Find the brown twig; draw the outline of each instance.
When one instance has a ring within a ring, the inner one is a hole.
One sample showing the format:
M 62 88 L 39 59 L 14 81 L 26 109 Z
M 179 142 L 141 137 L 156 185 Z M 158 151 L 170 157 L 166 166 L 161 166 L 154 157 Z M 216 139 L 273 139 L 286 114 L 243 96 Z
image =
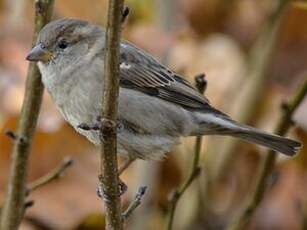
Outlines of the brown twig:
M 17 137 L 16 133 L 11 130 L 5 130 L 5 135 L 9 137 L 10 138 L 15 141 L 16 140 L 18 140 L 18 135 Z
M 22 208 L 22 215 L 23 217 L 27 209 L 31 208 L 34 204 L 35 203 L 34 200 L 28 200 L 27 202 L 26 200 Z
M 257 208 L 263 197 L 267 186 L 266 187 L 268 177 L 272 171 L 274 167 L 277 155 L 277 153 L 271 150 L 269 150 L 264 160 L 261 165 L 257 176 L 255 190 L 251 194 L 247 204 L 244 208 L 242 212 L 239 216 L 228 228 L 230 230 L 237 230 L 244 229 L 248 223 L 255 209 Z M 293 97 L 287 104 L 282 106 L 282 115 L 279 121 L 275 130 L 275 133 L 279 135 L 284 135 L 289 129 L 293 123 L 291 119 L 293 114 L 296 109 L 300 104 L 306 95 L 307 93 L 307 75 L 306 73 L 305 81 L 297 91 Z
M 179 200 L 184 193 L 194 180 L 200 173 L 201 169 L 199 165 L 199 161 L 201 148 L 202 138 L 201 136 L 197 136 L 196 139 L 194 154 L 193 162 L 192 165 L 192 169 L 190 173 L 186 179 L 183 183 L 181 187 L 177 189 L 171 194 L 170 201 L 169 215 L 167 224 L 166 228 L 167 230 L 171 230 L 173 227 L 174 217 L 177 205 Z M 200 93 L 204 93 L 207 83 L 205 79 L 205 75 L 204 74 L 200 74 L 195 77 L 196 85 Z
M 42 99 L 42 96 L 44 88 L 41 81 L 41 75 L 35 63 L 30 63 L 27 77 L 25 94 L 23 103 L 17 132 L 18 140 L 14 142 L 12 157 L 12 163 L 10 171 L 7 194 L 4 204 L 1 217 L 0 228 L 2 230 L 13 230 L 17 229 L 22 218 L 26 187 L 26 181 L 28 160 L 33 136 L 36 126 Z M 35 28 L 32 46 L 36 43 L 38 33 L 45 24 L 50 21 L 53 10 L 54 0 L 35 0 Z
M 119 194 L 119 184 L 117 158 L 117 140 L 116 127 L 119 85 L 119 67 L 120 45 L 120 40 L 121 28 L 123 20 L 127 15 L 124 10 L 123 0 L 109 0 L 107 25 L 106 34 L 106 38 L 104 64 L 103 84 L 102 111 L 102 116 L 101 137 L 100 172 L 99 180 L 101 185 L 101 190 L 108 199 L 104 199 L 106 208 L 106 229 L 111 230 L 119 230 L 123 229 L 121 214 L 121 204 Z
M 140 187 L 135 197 L 135 198 L 130 204 L 126 210 L 122 214 L 122 220 L 125 221 L 128 219 L 135 210 L 141 203 L 142 199 L 146 192 L 147 187 L 145 186 L 141 186 L 143 187 Z
M 126 20 L 130 12 L 130 8 L 128 6 L 124 5 L 122 11 L 122 17 L 121 24 L 123 24 Z
M 61 164 L 51 171 L 45 175 L 30 183 L 27 187 L 27 193 L 29 193 L 51 182 L 60 178 L 64 172 L 68 167 L 72 166 L 73 162 L 73 161 L 70 157 L 66 157 L 61 163 Z

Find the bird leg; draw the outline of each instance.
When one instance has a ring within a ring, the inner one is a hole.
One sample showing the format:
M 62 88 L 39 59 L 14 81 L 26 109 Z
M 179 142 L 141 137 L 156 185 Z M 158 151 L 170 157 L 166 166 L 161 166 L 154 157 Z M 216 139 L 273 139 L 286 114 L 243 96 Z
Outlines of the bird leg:
M 101 177 L 103 176 L 101 174 L 99 177 L 99 182 L 100 180 L 98 187 L 97 185 L 97 190 L 96 190 L 98 197 L 103 198 L 107 203 L 110 199 L 106 193 L 105 194 L 104 188 Z M 118 181 L 119 187 L 119 191 L 117 195 L 120 197 L 128 190 L 128 186 L 119 178 L 119 183 Z
M 89 124 L 87 123 L 81 123 L 76 127 L 86 131 L 102 131 L 102 128 L 104 128 L 103 123 L 104 121 L 105 120 L 100 117 L 102 116 L 97 116 L 93 122 Z M 119 122 L 117 122 L 116 125 L 116 132 L 119 133 L 122 129 L 123 127 L 121 123 Z
M 123 164 L 119 167 L 118 172 L 119 177 L 132 163 L 137 159 L 133 158 L 127 158 Z M 122 196 L 128 189 L 128 186 L 119 178 L 119 192 L 118 196 Z M 99 185 L 97 188 L 97 193 L 98 197 L 105 199 L 107 201 L 110 199 L 108 198 L 103 190 L 103 186 Z M 102 180 L 101 179 L 102 175 L 100 175 L 99 178 L 100 184 Z
M 86 131 L 98 131 L 102 132 L 103 125 L 103 120 L 101 116 L 97 116 L 94 122 L 90 124 L 84 123 L 79 124 L 77 127 Z M 100 184 L 97 189 L 97 195 L 101 198 L 105 199 L 107 202 L 109 199 L 104 191 L 102 182 L 103 180 L 103 175 L 100 175 L 99 178 Z M 135 159 L 136 158 L 128 158 L 124 163 L 118 170 L 118 175 L 120 176 L 130 165 Z M 119 191 L 118 196 L 122 196 L 128 189 L 128 187 L 119 177 Z M 118 122 L 116 125 L 116 132 L 118 132 L 122 129 L 122 125 Z
M 119 177 L 131 164 L 132 163 L 137 159 L 133 158 L 129 158 L 131 157 L 127 158 L 123 164 L 119 167 L 118 172 Z

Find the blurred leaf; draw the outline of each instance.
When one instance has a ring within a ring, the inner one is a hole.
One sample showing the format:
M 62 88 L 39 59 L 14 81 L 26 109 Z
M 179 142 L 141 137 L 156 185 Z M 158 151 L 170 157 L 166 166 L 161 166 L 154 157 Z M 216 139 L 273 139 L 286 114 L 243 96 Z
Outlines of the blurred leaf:
M 304 10 L 307 10 L 307 2 L 305 1 L 296 1 L 298 2 L 294 2 L 293 5 L 294 6 L 300 8 Z
M 104 229 L 105 227 L 105 220 L 103 215 L 99 213 L 95 213 L 88 215 L 82 222 L 80 225 L 76 227 L 76 230 L 97 230 Z
M 300 140 L 303 144 L 302 148 L 300 149 L 299 153 L 295 159 L 295 160 L 302 168 L 306 170 L 307 168 L 307 134 L 306 130 L 305 130 L 301 128 L 297 128 L 295 131 L 296 134 L 299 138 L 299 142 Z
M 129 19 L 129 23 L 133 23 L 132 24 L 140 22 L 147 22 L 152 20 L 154 15 L 155 10 L 155 1 L 151 0 L 127 0 L 126 3 L 129 6 L 130 10 Z
M 77 0 L 79 1 L 73 0 L 66 0 L 64 1 L 56 1 L 55 8 L 56 12 L 56 16 L 57 15 L 61 17 L 70 17 L 79 18 L 91 21 L 97 23 L 101 24 L 105 22 L 106 18 L 107 2 L 107 0 Z
M 160 205 L 165 208 L 167 207 L 170 193 L 176 189 L 180 184 L 182 181 L 182 173 L 179 166 L 174 154 L 170 154 L 168 158 L 163 161 L 160 174 L 160 181 L 158 199 Z
M 137 46 L 146 50 L 156 57 L 162 57 L 166 49 L 172 45 L 173 40 L 171 35 L 167 33 L 161 28 L 152 24 L 148 23 L 139 23 L 139 24 L 132 26 L 132 27 L 129 32 L 128 39 L 135 43 Z M 158 37 L 160 42 L 156 42 Z
M 264 199 L 261 204 L 257 209 L 255 213 L 249 229 L 255 230 L 256 229 L 279 229 L 281 230 L 286 229 L 297 230 L 301 229 L 300 225 L 302 213 L 303 201 L 306 200 L 306 179 L 305 172 L 300 169 L 295 163 L 289 161 L 285 163 L 275 171 L 271 177 L 272 186 L 268 190 Z

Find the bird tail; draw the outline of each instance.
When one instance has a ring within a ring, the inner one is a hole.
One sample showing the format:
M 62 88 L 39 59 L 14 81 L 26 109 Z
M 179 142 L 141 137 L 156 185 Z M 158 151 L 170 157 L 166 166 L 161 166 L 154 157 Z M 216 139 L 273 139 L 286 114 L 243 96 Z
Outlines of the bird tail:
M 269 148 L 278 152 L 282 153 L 286 155 L 291 156 L 295 155 L 301 146 L 301 143 L 297 141 L 284 137 L 267 133 L 263 132 L 251 127 L 245 126 L 244 127 L 244 128 L 231 134 L 230 135 L 234 137 L 237 137 L 250 142 L 256 143 Z
M 215 114 L 211 114 L 206 116 L 202 123 L 203 124 L 202 133 L 204 135 L 209 134 L 224 135 L 231 136 L 242 139 L 246 141 L 251 142 L 267 147 L 271 149 L 289 156 L 293 156 L 298 151 L 301 146 L 301 142 L 284 137 L 264 132 L 252 127 L 245 125 L 240 124 L 232 120 L 228 117 L 222 117 L 213 115 Z

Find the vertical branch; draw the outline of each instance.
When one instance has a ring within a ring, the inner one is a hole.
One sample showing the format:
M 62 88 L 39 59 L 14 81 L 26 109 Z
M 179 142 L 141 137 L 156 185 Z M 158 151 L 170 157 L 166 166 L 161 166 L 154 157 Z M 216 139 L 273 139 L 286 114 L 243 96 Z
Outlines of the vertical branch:
M 247 204 L 244 208 L 242 212 L 236 220 L 230 225 L 228 229 L 233 230 L 237 230 L 244 229 L 251 218 L 252 215 L 256 208 L 257 208 L 263 197 L 266 189 L 266 185 L 267 179 L 274 167 L 277 155 L 277 153 L 271 150 L 269 150 L 264 160 L 261 165 L 257 177 L 255 190 L 251 194 Z M 280 119 L 276 128 L 275 133 L 279 135 L 284 135 L 293 123 L 291 119 L 294 112 L 299 105 L 307 94 L 307 79 L 305 76 L 305 81 L 301 87 L 297 91 L 291 100 L 286 104 L 282 106 L 282 111 L 283 113 Z
M 44 88 L 41 81 L 41 75 L 35 63 L 30 63 L 27 76 L 25 95 L 18 125 L 17 138 L 15 141 L 12 154 L 12 163 L 8 182 L 7 195 L 3 208 L 1 217 L 0 228 L 2 230 L 12 230 L 17 229 L 22 218 L 25 198 L 27 169 L 29 155 L 33 136 L 36 126 L 42 99 L 42 96 Z M 54 0 L 35 0 L 35 28 L 32 45 L 36 43 L 38 33 L 45 24 L 50 20 L 53 10 Z
M 100 180 L 105 199 L 106 213 L 106 229 L 111 230 L 118 230 L 122 229 L 121 206 L 119 194 L 119 184 L 117 160 L 117 144 L 116 125 L 119 89 L 119 67 L 120 43 L 121 23 L 123 19 L 123 0 L 109 0 L 107 26 L 105 42 L 104 72 L 103 79 L 102 114 L 102 121 L 101 132 L 102 138 L 101 145 Z
M 194 180 L 199 174 L 201 170 L 199 163 L 201 147 L 202 140 L 202 136 L 197 136 L 196 139 L 195 147 L 194 151 L 194 155 L 191 172 L 185 180 L 180 188 L 176 189 L 172 195 L 170 202 L 169 215 L 167 222 L 166 230 L 171 230 L 173 227 L 174 217 L 177 205 L 179 200 L 184 193 Z M 205 79 L 205 74 L 201 74 L 195 77 L 196 85 L 200 93 L 204 93 L 206 86 L 207 83 Z

